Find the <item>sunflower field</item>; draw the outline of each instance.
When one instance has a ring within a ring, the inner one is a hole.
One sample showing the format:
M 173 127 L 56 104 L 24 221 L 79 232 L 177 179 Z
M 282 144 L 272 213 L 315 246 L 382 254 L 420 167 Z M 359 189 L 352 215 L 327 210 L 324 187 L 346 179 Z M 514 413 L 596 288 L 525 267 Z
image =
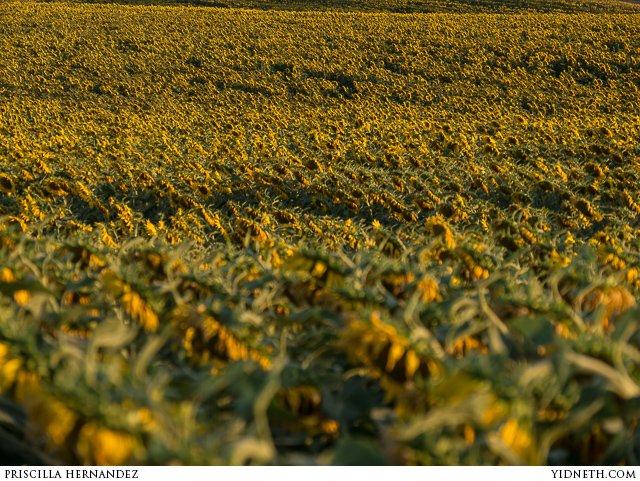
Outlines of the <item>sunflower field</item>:
M 0 461 L 4 464 L 313 464 L 469 465 L 480 464 L 640 464 L 640 6 L 606 0 L 457 1 L 283 2 L 271 10 L 266 2 L 137 5 L 20 1 L 0 1 Z

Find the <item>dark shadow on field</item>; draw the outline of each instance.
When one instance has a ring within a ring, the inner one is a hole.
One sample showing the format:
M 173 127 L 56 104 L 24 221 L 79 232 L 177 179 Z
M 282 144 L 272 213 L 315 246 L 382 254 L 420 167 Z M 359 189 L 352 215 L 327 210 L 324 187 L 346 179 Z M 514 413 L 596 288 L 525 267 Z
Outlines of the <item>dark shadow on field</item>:
M 71 196 L 67 205 L 75 217 L 88 224 L 107 222 L 110 213 L 115 209 L 110 209 L 109 198 L 126 205 L 133 211 L 139 213 L 145 218 L 155 223 L 164 218 L 169 218 L 174 215 L 177 209 L 172 203 L 169 197 L 151 189 L 144 189 L 126 193 L 116 190 L 111 183 L 100 183 L 93 189 L 93 193 L 102 206 L 101 208 L 77 196 Z
M 385 226 L 397 225 L 399 221 L 385 205 L 356 198 L 347 198 L 345 193 L 332 191 L 330 187 L 320 184 L 314 184 L 304 187 L 292 180 L 280 182 L 276 185 L 258 181 L 254 181 L 242 188 L 236 188 L 229 193 L 214 189 L 206 196 L 181 188 L 171 194 L 162 190 L 161 186 L 153 186 L 138 190 L 124 193 L 108 183 L 101 183 L 92 191 L 101 206 L 95 205 L 75 195 L 67 196 L 67 205 L 76 219 L 90 225 L 107 222 L 111 219 L 119 217 L 117 210 L 110 205 L 110 199 L 127 206 L 134 212 L 154 223 L 172 218 L 179 210 L 190 211 L 195 206 L 200 205 L 213 212 L 217 212 L 230 219 L 235 216 L 234 210 L 238 209 L 240 215 L 252 217 L 248 210 L 267 207 L 270 212 L 286 212 L 296 215 L 309 215 L 313 217 L 327 217 L 343 221 L 350 219 L 355 222 L 361 221 L 369 223 L 376 219 Z M 288 222 L 284 219 L 278 222 Z
M 354 199 L 350 202 L 342 203 L 349 199 L 338 199 L 341 193 L 337 192 L 333 198 L 325 192 L 318 192 L 321 187 L 312 185 L 308 187 L 302 187 L 294 181 L 281 182 L 276 186 L 261 182 L 255 182 L 244 188 L 235 190 L 229 194 L 221 192 L 212 192 L 203 204 L 212 210 L 226 213 L 230 202 L 242 207 L 256 208 L 263 204 L 271 205 L 276 209 L 286 210 L 293 213 L 297 212 L 314 216 L 332 217 L 341 220 L 348 220 L 370 222 L 376 219 L 383 224 L 390 225 L 399 223 L 393 217 L 388 209 L 380 204 L 372 203 L 368 205 L 364 200 Z

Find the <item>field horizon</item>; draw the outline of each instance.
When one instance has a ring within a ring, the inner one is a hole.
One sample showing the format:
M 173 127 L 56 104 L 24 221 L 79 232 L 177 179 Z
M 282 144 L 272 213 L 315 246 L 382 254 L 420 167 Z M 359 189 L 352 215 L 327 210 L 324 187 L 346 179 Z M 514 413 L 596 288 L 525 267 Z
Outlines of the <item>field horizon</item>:
M 80 0 L 40 0 L 40 3 L 137 6 L 196 7 L 220 9 L 224 8 L 285 11 L 301 11 L 316 12 L 320 11 L 365 12 L 378 13 L 385 12 L 405 14 L 430 13 L 534 13 L 640 13 L 637 0 L 383 0 L 249 0 Z M 37 3 L 32 0 L 10 0 L 14 2 Z

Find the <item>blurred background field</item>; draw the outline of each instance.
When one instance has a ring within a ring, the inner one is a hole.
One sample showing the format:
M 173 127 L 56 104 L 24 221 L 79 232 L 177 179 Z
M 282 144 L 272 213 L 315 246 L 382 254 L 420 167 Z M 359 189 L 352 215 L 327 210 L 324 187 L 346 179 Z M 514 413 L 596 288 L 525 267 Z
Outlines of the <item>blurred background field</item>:
M 0 3 L 0 442 L 2 463 L 188 464 L 639 464 L 640 316 L 638 301 L 640 254 L 640 108 L 640 17 L 634 4 L 595 2 L 303 3 L 247 3 L 239 8 L 20 1 Z

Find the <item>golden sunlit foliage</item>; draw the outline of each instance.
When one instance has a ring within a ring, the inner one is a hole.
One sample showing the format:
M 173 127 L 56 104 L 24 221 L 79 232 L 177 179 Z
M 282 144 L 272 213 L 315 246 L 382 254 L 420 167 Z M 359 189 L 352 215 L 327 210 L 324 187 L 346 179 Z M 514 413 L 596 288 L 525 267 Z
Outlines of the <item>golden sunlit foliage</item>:
M 310 12 L 188 7 L 4 2 L 0 6 L 0 460 L 13 463 L 182 464 L 386 463 L 391 464 L 639 464 L 640 360 L 640 169 L 640 19 L 633 6 L 610 2 L 530 1 L 515 15 L 515 2 L 397 2 L 352 5 L 371 12 Z M 284 2 L 281 9 L 300 10 L 300 4 Z M 368 459 L 351 457 L 356 444 Z M 242 6 L 270 7 L 250 0 Z M 562 13 L 607 11 L 605 15 Z

